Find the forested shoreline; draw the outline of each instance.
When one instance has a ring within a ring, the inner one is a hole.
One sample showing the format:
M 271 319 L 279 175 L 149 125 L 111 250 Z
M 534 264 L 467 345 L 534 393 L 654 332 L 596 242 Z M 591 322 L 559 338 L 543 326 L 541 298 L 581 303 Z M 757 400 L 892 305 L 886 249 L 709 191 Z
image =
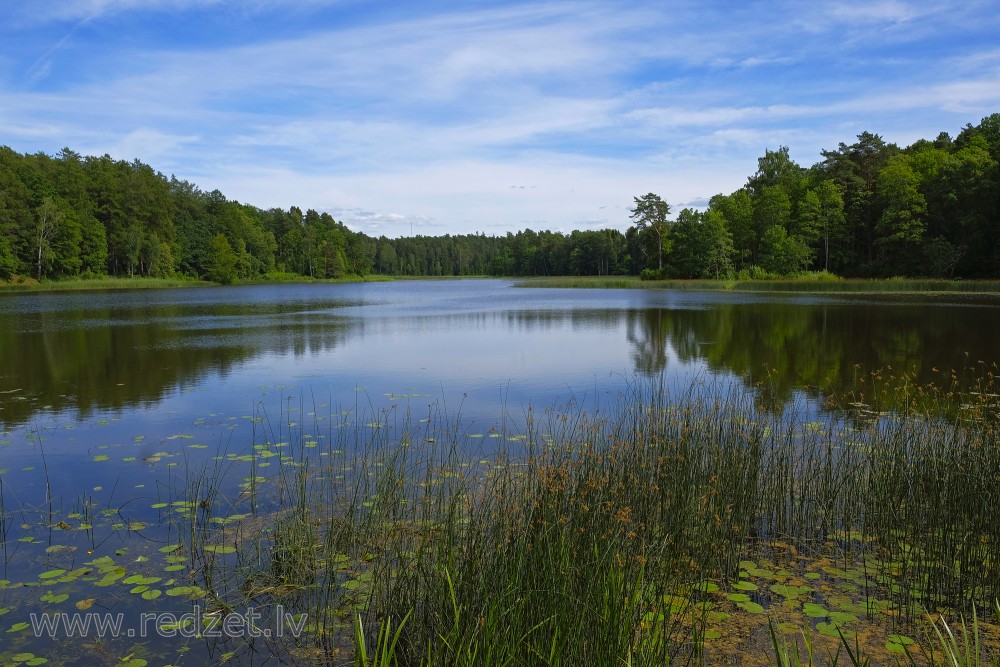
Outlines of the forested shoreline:
M 468 276 L 640 275 L 651 278 L 758 278 L 821 270 L 848 277 L 922 276 L 975 279 L 1000 277 L 1000 112 L 964 128 L 953 138 L 946 133 L 901 148 L 865 131 L 851 144 L 820 152 L 822 160 L 807 168 L 793 162 L 786 147 L 766 151 L 744 187 L 712 198 L 706 210 L 682 209 L 673 220 L 667 199 L 653 192 L 635 197 L 627 232 L 614 229 L 562 232 L 524 230 L 498 237 L 479 234 L 378 238 L 351 229 L 328 214 L 296 207 L 264 209 L 230 200 L 220 191 L 204 192 L 195 184 L 164 175 L 145 163 L 81 155 L 66 147 L 56 155 L 24 154 L 0 146 L 0 280 L 53 280 L 81 277 L 187 277 L 221 282 L 302 277 L 329 279 L 371 275 Z

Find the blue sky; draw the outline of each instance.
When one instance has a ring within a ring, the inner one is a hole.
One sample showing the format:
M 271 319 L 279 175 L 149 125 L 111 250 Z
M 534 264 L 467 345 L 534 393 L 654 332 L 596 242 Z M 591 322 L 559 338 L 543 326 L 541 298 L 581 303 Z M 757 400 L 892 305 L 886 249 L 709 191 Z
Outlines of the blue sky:
M 83 154 L 144 161 L 160 171 L 262 208 L 297 206 L 329 212 L 353 229 L 377 236 L 579 229 L 628 228 L 632 197 L 655 191 L 677 211 L 742 186 L 765 150 L 785 145 L 803 167 L 821 160 L 819 153 L 868 130 L 900 145 L 964 127 L 1000 110 L 1000 14 L 994 1 L 916 2 L 907 0 L 731 2 L 692 0 L 660 2 L 571 2 L 278 0 L 0 0 L 0 142 L 20 152 L 56 153 L 65 145 Z

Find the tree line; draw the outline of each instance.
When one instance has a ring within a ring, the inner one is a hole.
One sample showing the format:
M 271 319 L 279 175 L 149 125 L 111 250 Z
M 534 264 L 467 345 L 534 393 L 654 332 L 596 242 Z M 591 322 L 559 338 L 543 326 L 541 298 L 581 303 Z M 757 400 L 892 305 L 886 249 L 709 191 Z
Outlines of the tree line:
M 66 147 L 56 155 L 18 153 L 0 146 L 0 280 L 25 275 L 41 280 L 69 277 L 132 276 L 186 276 L 224 282 L 290 276 L 331 279 L 372 274 L 438 276 L 642 275 L 651 278 L 777 277 L 812 270 L 857 277 L 912 276 L 1000 278 L 1000 114 L 994 114 L 950 137 L 947 133 L 901 148 L 865 131 L 852 143 L 821 151 L 822 160 L 807 168 L 793 162 L 786 147 L 766 151 L 743 188 L 713 197 L 704 211 L 686 207 L 671 220 L 669 203 L 655 192 L 635 197 L 630 225 L 624 233 L 614 229 L 561 232 L 524 230 L 502 236 L 475 234 L 392 238 L 369 236 L 315 210 L 261 208 L 229 200 L 218 190 L 205 193 L 194 184 L 161 174 L 142 162 L 81 155 Z

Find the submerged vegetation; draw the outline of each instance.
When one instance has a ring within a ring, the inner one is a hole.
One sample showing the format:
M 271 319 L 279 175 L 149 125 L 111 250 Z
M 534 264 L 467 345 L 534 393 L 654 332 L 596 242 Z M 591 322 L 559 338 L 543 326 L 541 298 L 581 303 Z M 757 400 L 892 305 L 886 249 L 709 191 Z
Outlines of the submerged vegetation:
M 81 563 L 66 549 L 49 550 L 28 582 L 3 581 L 5 645 L 0 660 L 32 650 L 26 618 L 33 597 L 49 606 L 107 604 L 122 596 L 153 605 L 186 600 L 221 618 L 252 608 L 265 609 L 302 635 L 212 643 L 214 656 L 235 661 L 266 649 L 298 664 L 425 665 L 534 664 L 858 664 L 875 663 L 970 664 L 996 658 L 1000 627 L 993 622 L 1000 591 L 1000 519 L 994 505 L 1000 462 L 995 367 L 979 367 L 973 389 L 920 385 L 911 378 L 877 371 L 863 394 L 841 397 L 822 411 L 758 404 L 767 393 L 697 382 L 681 395 L 651 383 L 636 385 L 608 412 L 588 414 L 572 405 L 535 413 L 478 434 L 435 402 L 426 413 L 383 411 L 348 429 L 341 412 L 306 425 L 258 412 L 252 445 L 243 453 L 221 451 L 211 464 L 177 468 L 154 507 L 169 531 L 145 553 L 104 553 L 92 534 L 102 515 L 126 531 L 144 527 L 123 508 L 100 508 L 84 498 L 70 511 L 3 506 L 4 553 L 9 563 L 14 543 L 12 519 L 38 513 L 51 526 L 90 532 L 89 556 Z M 142 660 L 171 656 L 149 652 Z

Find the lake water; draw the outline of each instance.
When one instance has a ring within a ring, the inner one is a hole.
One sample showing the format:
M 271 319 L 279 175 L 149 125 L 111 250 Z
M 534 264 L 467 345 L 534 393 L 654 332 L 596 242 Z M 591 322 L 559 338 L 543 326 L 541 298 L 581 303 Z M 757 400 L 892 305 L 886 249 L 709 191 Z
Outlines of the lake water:
M 260 443 L 301 437 L 361 442 L 373 431 L 432 416 L 446 420 L 481 456 L 522 428 L 528 411 L 571 410 L 608 414 L 621 406 L 631 388 L 658 381 L 679 392 L 697 382 L 725 388 L 749 386 L 761 381 L 769 399 L 818 407 L 825 393 L 858 390 L 858 380 L 879 367 L 910 374 L 919 382 L 946 381 L 951 370 L 993 366 L 1000 358 L 1000 305 L 973 302 L 953 303 L 923 298 L 847 297 L 646 290 L 524 289 L 502 280 L 463 280 L 0 295 L 0 479 L 4 565 L 0 578 L 0 648 L 44 655 L 29 629 L 6 632 L 25 620 L 24 582 L 51 568 L 70 571 L 104 555 L 120 558 L 144 544 L 155 547 L 176 537 L 157 530 L 157 507 L 174 501 L 187 473 L 219 461 L 234 461 Z M 41 598 L 45 609 L 68 605 L 85 594 L 71 591 L 67 600 Z M 100 524 L 80 509 L 102 507 L 107 518 Z

